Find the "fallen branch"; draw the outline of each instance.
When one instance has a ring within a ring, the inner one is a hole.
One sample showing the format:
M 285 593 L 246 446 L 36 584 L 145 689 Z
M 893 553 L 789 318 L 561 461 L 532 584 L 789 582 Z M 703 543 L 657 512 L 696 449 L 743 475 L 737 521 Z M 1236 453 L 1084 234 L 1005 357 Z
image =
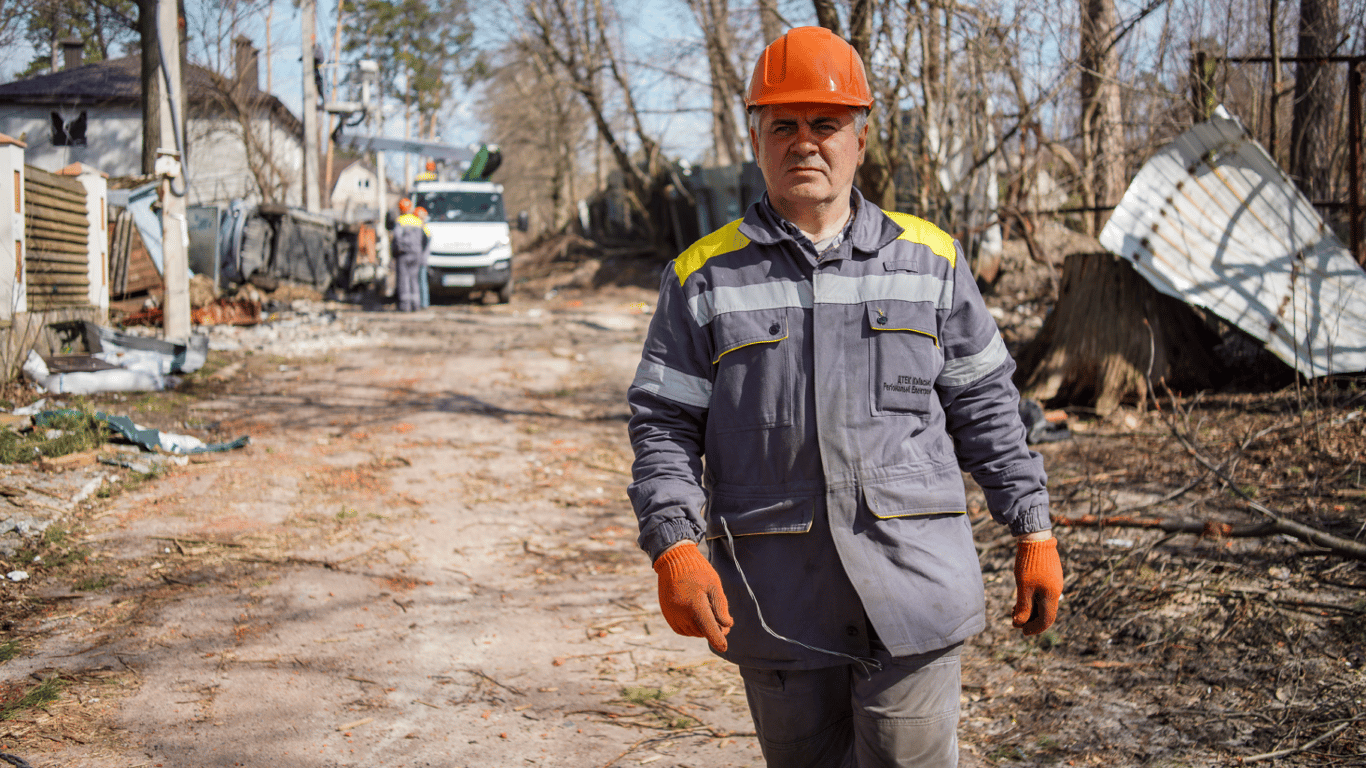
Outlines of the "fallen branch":
M 500 682 L 488 675 L 478 670 L 466 668 L 455 670 L 456 671 L 465 672 L 482 678 L 518 696 L 525 696 L 524 692 Z
M 185 544 L 196 544 L 209 545 L 233 548 L 244 548 L 246 545 L 234 542 L 227 542 L 214 540 L 161 536 L 149 536 L 148 538 L 155 540 L 169 541 L 178 545 Z
M 631 745 L 625 750 L 613 758 L 604 765 L 603 768 L 610 768 L 633 751 L 640 745 L 648 739 L 648 736 L 643 736 Z
M 1213 521 L 1199 522 L 1186 522 L 1161 519 L 1149 519 L 1120 515 L 1106 517 L 1087 515 L 1072 518 L 1058 517 L 1053 520 L 1054 525 L 1069 527 L 1095 527 L 1151 528 L 1170 533 L 1190 533 L 1212 538 L 1259 538 L 1284 534 L 1326 548 L 1338 554 L 1366 561 L 1366 544 L 1339 537 L 1309 526 L 1286 519 L 1266 510 L 1263 514 L 1270 518 L 1264 522 L 1237 526 Z
M 1344 556 L 1366 561 L 1366 544 L 1332 534 L 1286 518 L 1256 501 L 1224 472 L 1221 464 L 1217 465 L 1202 453 L 1192 439 L 1178 429 L 1173 419 L 1164 413 L 1164 417 L 1171 432 L 1193 458 L 1215 475 L 1251 509 L 1268 519 L 1271 533 L 1285 534 Z M 1174 411 L 1176 407 L 1175 397 L 1168 388 Z M 1249 437 L 1244 446 L 1251 442 L 1255 437 Z M 1263 430 L 1260 435 L 1271 430 Z
M 1085 528 L 1103 528 L 1107 527 L 1156 529 L 1169 533 L 1186 533 L 1215 538 L 1256 538 L 1280 532 L 1272 522 L 1267 522 L 1236 526 L 1215 521 L 1191 522 L 1157 518 L 1142 518 L 1125 515 L 1102 516 L 1088 514 L 1075 517 L 1053 517 L 1053 524 L 1057 526 Z
M 1262 754 L 1239 758 L 1239 763 L 1247 763 L 1275 759 L 1308 751 L 1324 741 L 1340 733 L 1353 724 L 1366 718 L 1366 713 L 1342 722 L 1335 728 L 1306 743 L 1299 746 Z

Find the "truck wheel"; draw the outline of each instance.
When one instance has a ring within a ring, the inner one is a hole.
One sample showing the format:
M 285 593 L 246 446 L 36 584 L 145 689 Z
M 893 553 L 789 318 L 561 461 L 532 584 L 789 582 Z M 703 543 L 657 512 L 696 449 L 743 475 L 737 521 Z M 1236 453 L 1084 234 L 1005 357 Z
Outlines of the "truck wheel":
M 497 295 L 498 303 L 502 303 L 505 304 L 510 302 L 513 289 L 512 283 L 510 280 L 498 288 Z

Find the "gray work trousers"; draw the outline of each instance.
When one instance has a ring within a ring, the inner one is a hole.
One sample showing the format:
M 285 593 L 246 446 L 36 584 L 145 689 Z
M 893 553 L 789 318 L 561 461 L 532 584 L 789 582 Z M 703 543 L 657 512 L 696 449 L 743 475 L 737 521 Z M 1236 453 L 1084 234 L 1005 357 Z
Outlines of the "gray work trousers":
M 916 656 L 892 657 L 883 649 L 873 655 L 884 667 L 867 679 L 855 665 L 845 665 L 808 670 L 778 670 L 741 667 L 748 701 L 766 764 L 771 768 L 951 768 L 958 764 L 957 730 L 961 691 L 961 644 Z
M 397 307 L 399 311 L 411 312 L 421 308 L 421 293 L 420 272 L 423 268 L 421 255 L 400 253 L 395 260 Z

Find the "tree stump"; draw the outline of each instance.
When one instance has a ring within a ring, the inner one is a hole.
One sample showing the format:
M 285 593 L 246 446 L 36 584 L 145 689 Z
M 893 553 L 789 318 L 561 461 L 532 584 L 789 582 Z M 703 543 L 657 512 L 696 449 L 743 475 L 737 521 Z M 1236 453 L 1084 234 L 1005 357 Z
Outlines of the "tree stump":
M 1220 367 L 1212 351 L 1220 338 L 1189 305 L 1160 293 L 1133 270 L 1129 263 L 1108 253 L 1081 253 L 1069 255 L 1064 262 L 1058 300 L 1037 336 L 1018 354 L 1015 381 L 1024 396 L 1051 404 L 1089 405 L 1104 417 L 1123 403 L 1132 403 L 1143 409 L 1150 394 L 1149 383 L 1163 382 L 1174 390 L 1208 389 L 1218 381 Z

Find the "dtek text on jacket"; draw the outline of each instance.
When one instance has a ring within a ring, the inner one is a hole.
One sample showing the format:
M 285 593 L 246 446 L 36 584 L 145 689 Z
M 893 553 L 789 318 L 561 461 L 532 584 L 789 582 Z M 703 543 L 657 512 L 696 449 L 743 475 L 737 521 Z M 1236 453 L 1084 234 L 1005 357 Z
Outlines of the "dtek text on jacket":
M 745 667 L 810 668 L 842 663 L 840 658 L 774 638 L 761 628 L 755 605 L 774 632 L 818 648 L 861 657 L 869 654 L 868 620 L 892 655 L 915 654 L 949 646 L 984 628 L 983 586 L 967 514 L 960 464 L 983 487 L 990 512 L 1016 535 L 1050 528 L 1043 460 L 1026 447 L 1009 355 L 954 239 L 916 216 L 883 212 L 853 191 L 854 216 L 840 243 L 821 254 L 762 199 L 744 217 L 699 240 L 667 267 L 638 370 L 629 391 L 631 439 L 636 457 L 629 492 L 640 522 L 640 545 L 653 558 L 677 541 L 709 539 L 709 558 L 720 576 L 735 620 L 724 657 Z

